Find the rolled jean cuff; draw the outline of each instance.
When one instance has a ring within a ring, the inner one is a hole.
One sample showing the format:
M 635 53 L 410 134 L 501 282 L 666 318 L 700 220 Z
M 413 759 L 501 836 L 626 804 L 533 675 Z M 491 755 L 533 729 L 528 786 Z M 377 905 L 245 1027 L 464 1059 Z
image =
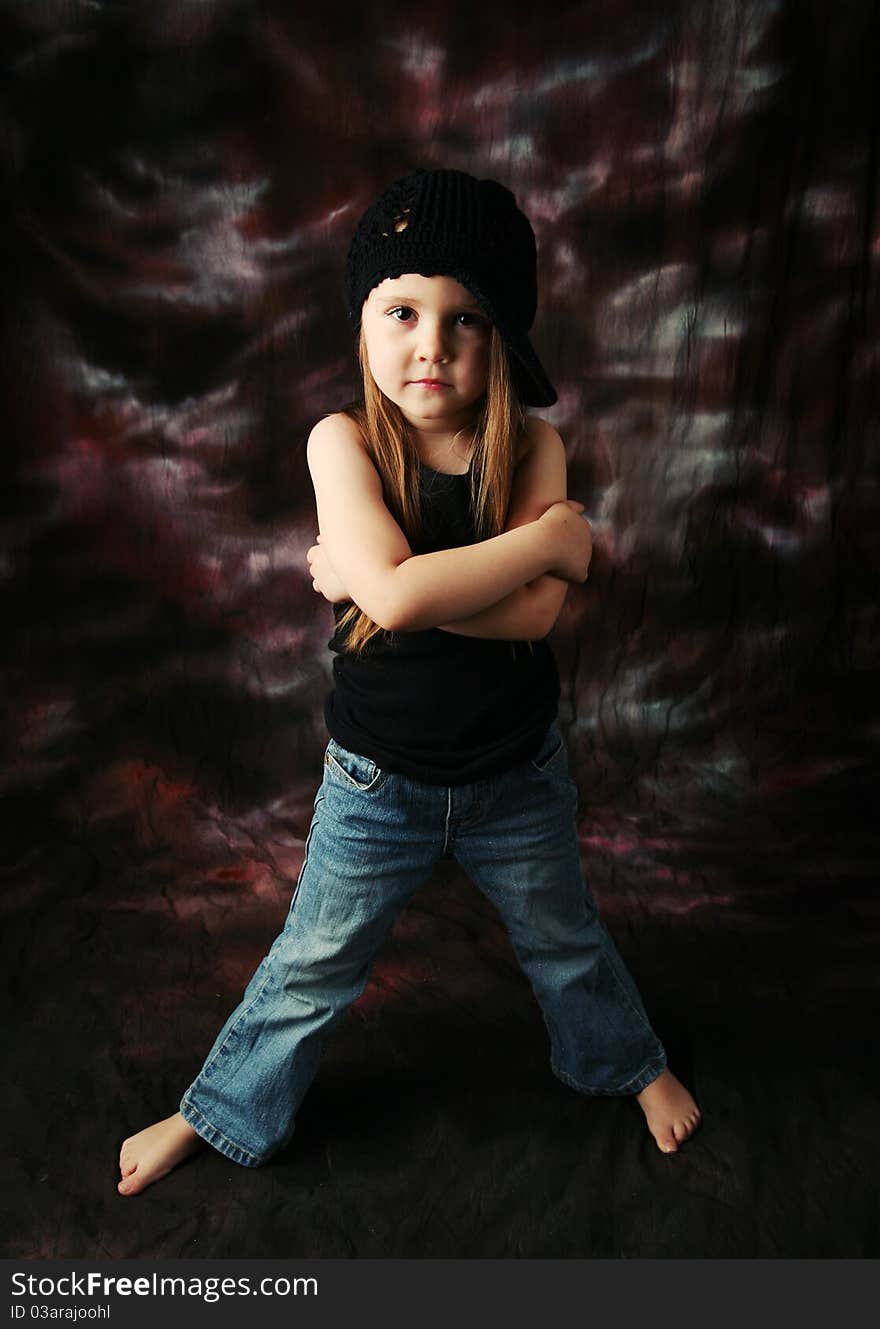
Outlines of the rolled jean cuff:
M 179 1109 L 182 1117 L 200 1137 L 230 1160 L 243 1166 L 253 1168 L 261 1166 L 265 1161 L 227 1138 L 221 1131 L 211 1124 L 184 1094 Z
M 667 1061 L 665 1051 L 645 1065 L 632 1077 L 621 1085 L 613 1087 L 589 1086 L 578 1082 L 551 1062 L 551 1070 L 565 1084 L 583 1094 L 597 1096 L 619 1096 L 639 1093 L 658 1077 L 666 1069 Z

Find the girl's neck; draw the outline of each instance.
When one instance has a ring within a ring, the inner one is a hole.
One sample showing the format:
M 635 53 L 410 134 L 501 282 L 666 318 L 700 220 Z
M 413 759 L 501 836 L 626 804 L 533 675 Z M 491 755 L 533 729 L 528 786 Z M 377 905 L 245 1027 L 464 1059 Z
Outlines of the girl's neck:
M 475 428 L 471 425 L 462 428 L 453 433 L 448 430 L 428 433 L 411 428 L 411 434 L 416 452 L 423 463 L 430 468 L 451 473 L 463 473 L 470 465 Z

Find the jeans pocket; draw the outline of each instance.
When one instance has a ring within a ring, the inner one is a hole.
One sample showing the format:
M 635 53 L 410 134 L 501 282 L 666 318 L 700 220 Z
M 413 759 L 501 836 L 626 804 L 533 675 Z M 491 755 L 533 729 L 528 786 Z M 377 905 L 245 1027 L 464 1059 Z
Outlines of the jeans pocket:
M 364 793 L 374 793 L 387 781 L 389 773 L 381 769 L 372 759 L 344 748 L 331 738 L 325 751 L 325 765 L 331 774 L 341 780 L 348 786 Z
M 530 765 L 536 770 L 543 773 L 555 765 L 565 751 L 565 745 L 556 721 L 553 721 L 546 732 L 539 750 L 536 756 L 530 760 Z

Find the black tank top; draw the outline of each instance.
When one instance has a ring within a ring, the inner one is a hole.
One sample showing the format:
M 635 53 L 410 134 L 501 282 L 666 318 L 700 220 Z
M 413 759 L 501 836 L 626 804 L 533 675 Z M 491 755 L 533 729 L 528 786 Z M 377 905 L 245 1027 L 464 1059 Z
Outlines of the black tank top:
M 346 652 L 338 624 L 350 601 L 333 605 L 337 629 L 327 646 L 333 653 L 333 689 L 325 699 L 324 712 L 328 734 L 345 748 L 371 758 L 382 768 L 430 784 L 457 785 L 496 775 L 537 754 L 548 725 L 556 718 L 560 689 L 556 661 L 545 639 L 529 643 L 466 637 L 436 629 L 377 635 L 361 657 Z M 468 474 L 452 475 L 432 470 L 420 462 L 420 487 L 424 533 L 412 552 L 419 554 L 475 543 Z

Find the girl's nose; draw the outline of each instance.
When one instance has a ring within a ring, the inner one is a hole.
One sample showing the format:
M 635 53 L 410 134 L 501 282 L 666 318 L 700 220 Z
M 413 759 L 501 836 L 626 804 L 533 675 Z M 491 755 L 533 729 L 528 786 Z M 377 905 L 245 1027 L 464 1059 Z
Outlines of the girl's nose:
M 448 357 L 448 346 L 442 327 L 439 322 L 423 318 L 420 327 L 419 358 L 430 363 L 444 362 Z

